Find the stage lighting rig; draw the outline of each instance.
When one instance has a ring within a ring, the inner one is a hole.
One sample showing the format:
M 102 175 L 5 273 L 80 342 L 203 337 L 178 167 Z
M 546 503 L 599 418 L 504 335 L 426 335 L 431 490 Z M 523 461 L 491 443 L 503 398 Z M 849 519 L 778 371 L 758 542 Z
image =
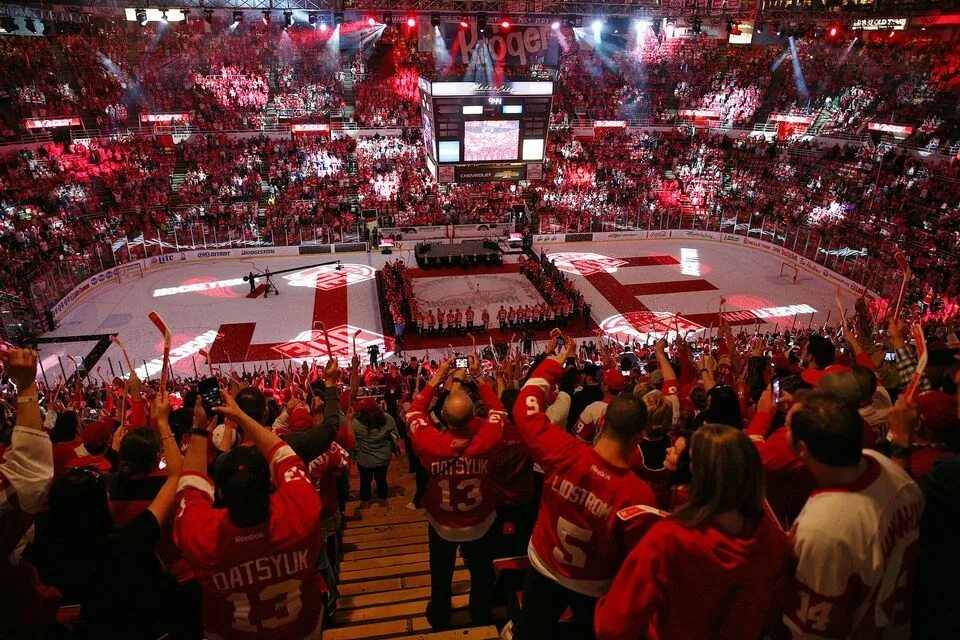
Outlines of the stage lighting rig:
M 415 17 L 411 15 L 407 18 L 406 23 L 407 27 L 412 28 L 416 26 L 417 25 L 417 21 Z
M 293 13 L 290 11 L 283 12 L 284 20 L 284 30 L 289 29 L 294 23 Z
M 162 22 L 167 23 L 169 22 L 168 18 L 167 9 L 163 8 L 162 10 L 161 8 L 161 18 Z
M 35 22 L 32 18 L 25 18 L 25 27 L 29 32 L 33 33 L 37 33 Z
M 488 35 L 489 28 L 488 30 L 487 20 L 485 15 L 481 15 L 477 17 L 477 31 L 479 36 L 484 36 Z
M 262 12 L 263 16 L 262 18 L 263 24 L 268 26 L 270 24 L 271 20 L 270 11 L 268 10 L 263 10 Z
M 466 29 L 470 27 L 469 20 L 466 18 L 462 18 L 459 22 L 459 27 L 462 29 Z
M 148 21 L 147 16 L 146 10 L 142 9 L 137 9 L 135 12 L 136 19 L 140 26 L 146 26 Z
M 308 14 L 308 23 L 311 25 L 315 26 L 317 22 L 317 14 L 313 12 L 312 12 Z
M 208 24 L 212 24 L 213 22 L 213 17 L 214 13 L 213 10 L 207 9 L 203 11 L 204 15 L 204 19 Z
M 241 23 L 242 19 L 243 19 L 243 15 L 241 11 L 234 11 L 232 15 L 233 17 L 233 25 L 235 26 Z
M 334 24 L 337 28 L 343 24 L 344 17 L 342 11 L 334 12 Z

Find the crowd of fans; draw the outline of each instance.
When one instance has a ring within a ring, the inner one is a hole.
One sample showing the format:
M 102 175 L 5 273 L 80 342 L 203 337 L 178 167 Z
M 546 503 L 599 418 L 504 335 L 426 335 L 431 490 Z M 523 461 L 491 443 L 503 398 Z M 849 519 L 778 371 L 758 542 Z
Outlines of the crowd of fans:
M 428 621 L 438 631 L 451 625 L 451 582 L 457 548 L 469 561 L 471 622 L 490 624 L 494 600 L 493 558 L 526 554 L 528 564 L 513 628 L 514 638 L 545 638 L 567 608 L 578 632 L 595 638 L 682 637 L 853 637 L 862 630 L 899 637 L 948 638 L 958 633 L 949 587 L 960 559 L 949 535 L 957 518 L 959 341 L 954 324 L 926 327 L 927 358 L 919 365 L 907 326 L 896 316 L 881 327 L 861 300 L 848 325 L 754 333 L 721 324 L 714 333 L 619 342 L 607 335 L 584 345 L 556 330 L 540 355 L 485 349 L 467 355 L 463 369 L 450 359 L 371 364 L 340 370 L 336 361 L 218 374 L 222 405 L 197 392 L 198 379 L 173 377 L 167 382 L 67 380 L 51 386 L 37 380 L 37 354 L 7 345 L 0 352 L 0 520 L 3 524 L 0 618 L 8 633 L 84 637 L 246 637 L 301 638 L 330 625 L 337 599 L 338 549 L 352 465 L 358 466 L 360 502 L 386 498 L 390 458 L 407 452 L 418 479 L 411 508 L 426 510 L 431 563 Z M 395 263 L 383 275 L 404 290 L 403 263 Z M 70 620 L 54 615 L 60 605 L 80 605 Z M 674 617 L 693 595 L 698 606 Z M 278 611 L 274 598 L 283 596 L 290 605 Z

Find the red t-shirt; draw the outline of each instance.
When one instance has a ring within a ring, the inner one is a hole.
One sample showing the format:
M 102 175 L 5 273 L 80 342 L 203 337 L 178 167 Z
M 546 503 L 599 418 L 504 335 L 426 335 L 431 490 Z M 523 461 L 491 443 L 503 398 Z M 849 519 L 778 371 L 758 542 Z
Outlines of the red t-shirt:
M 494 454 L 494 482 L 496 490 L 496 505 L 520 505 L 532 502 L 535 496 L 535 489 L 533 481 L 533 461 L 526 446 L 521 440 L 515 424 L 505 419 L 503 437 Z
M 413 449 L 429 475 L 423 502 L 430 524 L 442 538 L 452 541 L 473 541 L 483 536 L 495 520 L 495 489 L 493 481 L 493 451 L 501 438 L 505 416 L 501 402 L 488 383 L 478 385 L 478 392 L 489 412 L 486 421 L 474 420 L 466 431 L 438 431 L 427 411 L 436 389 L 428 383 L 412 402 L 407 415 L 407 424 Z
M 775 515 L 784 528 L 788 529 L 796 519 L 807 500 L 816 487 L 813 477 L 800 460 L 790 449 L 787 439 L 787 427 L 783 425 L 764 439 L 762 437 L 768 430 L 773 418 L 773 413 L 757 412 L 746 431 L 756 445 L 765 472 L 767 485 L 766 497 Z
M 791 553 L 785 534 L 768 518 L 762 517 L 742 537 L 730 536 L 713 527 L 687 528 L 670 519 L 654 525 L 628 556 L 607 593 L 596 607 L 595 629 L 598 640 L 632 640 L 643 637 L 653 640 L 688 640 L 694 638 L 711 638 L 717 640 L 740 640 L 759 637 L 767 623 L 776 620 L 781 596 L 788 581 Z
M 308 478 L 303 463 L 288 445 L 279 442 L 269 456 L 275 490 L 270 499 L 270 517 L 266 523 L 241 529 L 231 522 L 225 509 L 214 509 L 214 485 L 206 475 L 185 471 L 181 477 L 177 497 L 178 507 L 174 523 L 175 542 L 194 569 L 203 590 L 203 624 L 208 635 L 226 638 L 245 638 L 261 640 L 291 640 L 305 637 L 319 628 L 325 584 L 315 565 L 322 547 L 319 526 L 321 507 L 320 499 Z
M 616 518 L 619 511 L 635 505 L 655 506 L 656 500 L 651 488 L 629 469 L 611 465 L 589 445 L 550 422 L 546 415 L 547 395 L 564 369 L 555 360 L 547 359 L 539 366 L 520 392 L 513 413 L 521 436 L 545 474 L 540 508 L 529 550 L 530 562 L 539 572 L 565 587 L 582 594 L 597 598 L 605 592 L 629 549 L 628 542 L 640 537 L 627 531 L 635 522 Z
M 339 510 L 339 497 L 337 487 L 337 478 L 349 470 L 351 460 L 348 452 L 335 441 L 325 452 L 310 462 L 308 466 L 308 474 L 321 499 L 321 520 L 333 517 Z

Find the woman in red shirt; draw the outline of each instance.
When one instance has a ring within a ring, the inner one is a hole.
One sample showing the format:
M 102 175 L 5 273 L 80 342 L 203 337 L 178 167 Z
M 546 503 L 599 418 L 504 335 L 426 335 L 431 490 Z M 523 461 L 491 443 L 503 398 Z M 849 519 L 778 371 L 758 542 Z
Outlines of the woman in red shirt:
M 691 443 L 692 478 L 689 501 L 666 520 L 653 526 L 628 556 L 606 596 L 599 600 L 594 623 L 598 640 L 624 640 L 644 637 L 650 640 L 702 638 L 747 640 L 759 638 L 767 623 L 779 619 L 779 596 L 788 576 L 790 551 L 785 535 L 765 512 L 763 498 L 763 474 L 759 456 L 749 437 L 737 428 L 707 423 L 693 435 Z

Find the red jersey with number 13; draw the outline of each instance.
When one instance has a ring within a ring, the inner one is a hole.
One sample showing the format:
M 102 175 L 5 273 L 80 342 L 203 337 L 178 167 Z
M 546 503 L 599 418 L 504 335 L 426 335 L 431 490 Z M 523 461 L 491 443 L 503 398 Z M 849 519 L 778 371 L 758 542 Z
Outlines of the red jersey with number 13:
M 319 629 L 325 583 L 315 565 L 322 547 L 319 526 L 321 503 L 301 461 L 287 444 L 280 443 L 270 452 L 270 466 L 275 490 L 270 499 L 270 516 L 267 522 L 253 527 L 238 527 L 231 522 L 226 510 L 213 508 L 214 486 L 208 476 L 186 471 L 179 482 L 174 529 L 175 542 L 194 569 L 203 589 L 203 624 L 208 638 L 274 640 L 290 640 L 306 638 Z

